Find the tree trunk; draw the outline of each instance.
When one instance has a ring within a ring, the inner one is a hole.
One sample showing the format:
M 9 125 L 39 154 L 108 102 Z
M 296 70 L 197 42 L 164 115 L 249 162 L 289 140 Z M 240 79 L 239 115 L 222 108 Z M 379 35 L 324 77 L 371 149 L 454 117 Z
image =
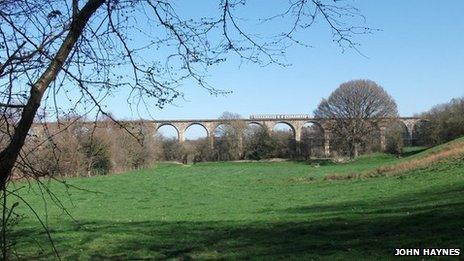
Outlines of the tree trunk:
M 351 150 L 350 155 L 352 159 L 354 159 L 358 157 L 359 155 L 359 143 L 356 143 L 355 141 L 355 143 L 351 145 Z
M 15 163 L 23 146 L 29 130 L 33 122 L 36 113 L 40 105 L 40 100 L 42 95 L 37 90 L 33 85 L 31 92 L 28 102 L 24 108 L 22 113 L 21 118 L 17 125 L 13 135 L 8 146 L 4 150 L 0 152 L 0 190 L 3 190 L 10 176 Z
M 6 184 L 12 173 L 12 170 L 17 160 L 26 138 L 34 120 L 37 111 L 40 105 L 43 95 L 50 84 L 61 70 L 63 65 L 81 34 L 89 19 L 95 12 L 106 0 L 89 0 L 73 20 L 70 27 L 70 30 L 56 54 L 44 72 L 37 81 L 31 88 L 30 96 L 22 112 L 21 117 L 17 125 L 9 143 L 5 149 L 0 152 L 0 190 L 5 188 Z

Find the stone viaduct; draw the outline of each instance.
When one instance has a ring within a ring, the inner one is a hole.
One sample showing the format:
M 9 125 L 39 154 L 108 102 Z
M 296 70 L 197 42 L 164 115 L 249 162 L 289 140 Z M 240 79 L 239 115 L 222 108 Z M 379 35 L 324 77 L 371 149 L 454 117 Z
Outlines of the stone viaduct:
M 173 127 L 177 132 L 179 141 L 184 142 L 186 138 L 185 133 L 188 128 L 193 125 L 200 125 L 206 130 L 207 136 L 209 139 L 212 147 L 214 143 L 214 134 L 216 129 L 221 125 L 233 121 L 242 121 L 249 125 L 251 124 L 255 124 L 272 131 L 277 124 L 282 123 L 288 125 L 293 132 L 294 138 L 297 142 L 301 140 L 304 125 L 308 123 L 315 124 L 320 127 L 324 135 L 324 152 L 327 156 L 330 155 L 330 134 L 328 130 L 328 125 L 331 120 L 314 118 L 309 115 L 299 115 L 262 115 L 250 116 L 250 118 L 238 119 L 202 119 L 196 120 L 192 119 L 182 120 L 157 120 L 153 121 L 155 133 L 162 127 L 168 125 Z M 403 123 L 409 140 L 413 140 L 413 131 L 417 123 L 423 120 L 423 119 L 415 117 L 402 117 L 398 120 Z M 379 128 L 381 135 L 380 140 L 380 144 L 383 150 L 385 147 L 385 129 L 388 127 L 384 124 L 380 124 Z
M 315 118 L 309 115 L 301 114 L 296 115 L 292 114 L 288 115 L 256 115 L 241 119 L 196 119 L 174 120 L 153 120 L 121 121 L 120 124 L 129 127 L 138 125 L 142 126 L 147 131 L 145 135 L 155 135 L 162 126 L 171 126 L 176 130 L 179 142 L 185 142 L 186 138 L 185 134 L 188 128 L 193 125 L 200 125 L 205 129 L 212 148 L 214 145 L 214 135 L 217 128 L 221 125 L 227 125 L 234 121 L 238 121 L 243 122 L 248 125 L 255 124 L 272 132 L 277 124 L 284 124 L 290 127 L 295 141 L 300 142 L 304 130 L 304 126 L 308 123 L 312 123 L 319 127 L 323 134 L 323 149 L 326 156 L 330 156 L 330 140 L 329 125 L 331 120 Z M 414 117 L 402 117 L 398 119 L 403 125 L 406 140 L 410 143 L 413 139 L 414 129 L 418 123 L 425 119 Z M 380 145 L 383 150 L 385 147 L 385 131 L 390 121 L 380 122 L 378 128 L 380 132 Z M 41 136 L 44 131 L 42 124 L 35 124 L 31 130 L 34 136 Z M 99 122 L 97 126 L 109 128 L 118 127 L 112 122 Z M 61 123 L 46 123 L 48 129 L 60 128 Z M 85 122 L 84 125 L 89 131 L 96 122 Z M 241 139 L 237 143 L 241 144 Z

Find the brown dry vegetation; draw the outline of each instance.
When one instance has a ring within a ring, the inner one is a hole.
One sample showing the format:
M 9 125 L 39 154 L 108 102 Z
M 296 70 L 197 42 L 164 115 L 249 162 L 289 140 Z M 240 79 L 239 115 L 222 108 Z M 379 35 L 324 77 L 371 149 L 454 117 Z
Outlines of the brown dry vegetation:
M 92 123 L 77 119 L 71 120 L 67 119 L 57 124 L 44 125 L 37 128 L 37 133 L 29 136 L 21 155 L 25 164 L 19 165 L 15 170 L 14 179 L 29 177 L 28 173 L 34 172 L 35 176 L 58 176 L 71 177 L 115 173 L 151 166 L 154 162 L 155 156 L 159 154 L 156 144 L 156 140 L 142 123 L 135 122 L 123 127 L 108 120 L 104 120 Z
M 456 159 L 464 156 L 464 142 L 462 139 L 461 141 L 449 143 L 445 145 L 438 150 L 431 151 L 427 153 L 423 156 L 406 161 L 401 162 L 393 165 L 389 165 L 377 168 L 372 174 L 372 172 L 369 174 L 380 175 L 395 175 L 403 173 L 412 170 L 426 167 L 430 166 L 435 163 L 445 160 Z
M 430 149 L 422 154 L 406 159 L 395 164 L 383 166 L 371 171 L 356 173 L 350 173 L 346 175 L 333 174 L 324 176 L 324 180 L 349 180 L 361 178 L 367 178 L 383 176 L 389 176 L 400 175 L 407 172 L 432 166 L 434 164 L 448 160 L 464 159 L 464 139 L 459 139 L 433 149 Z

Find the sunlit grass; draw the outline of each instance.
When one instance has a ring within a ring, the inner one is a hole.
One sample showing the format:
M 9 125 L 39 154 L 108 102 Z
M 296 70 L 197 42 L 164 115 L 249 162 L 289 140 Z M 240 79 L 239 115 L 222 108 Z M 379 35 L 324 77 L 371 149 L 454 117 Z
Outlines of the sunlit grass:
M 457 160 L 410 171 L 407 175 L 338 181 L 323 181 L 326 175 L 374 170 L 385 164 L 393 164 L 399 160 L 390 155 L 374 154 L 346 164 L 310 164 L 301 162 L 227 163 L 208 163 L 189 166 L 169 164 L 160 164 L 151 169 L 110 176 L 69 179 L 70 184 L 93 192 L 71 189 L 66 193 L 63 185 L 51 181 L 49 186 L 58 196 L 77 222 L 73 220 L 48 200 L 46 215 L 43 201 L 36 186 L 20 192 L 35 208 L 51 229 L 53 238 L 61 257 L 68 259 L 131 258 L 193 258 L 197 259 L 238 258 L 284 259 L 288 257 L 306 259 L 390 259 L 397 247 L 464 247 L 464 161 Z M 44 231 L 22 203 L 19 210 L 26 216 L 14 230 L 19 256 L 26 258 L 40 257 L 54 258 Z M 17 188 L 25 183 L 16 183 Z

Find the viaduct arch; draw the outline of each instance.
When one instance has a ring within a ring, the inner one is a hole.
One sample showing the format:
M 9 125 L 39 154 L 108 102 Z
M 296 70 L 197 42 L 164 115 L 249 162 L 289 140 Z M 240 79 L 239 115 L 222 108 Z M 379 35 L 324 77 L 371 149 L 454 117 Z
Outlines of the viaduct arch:
M 188 127 L 196 124 L 204 127 L 207 132 L 207 136 L 212 147 L 214 144 L 214 135 L 216 128 L 220 125 L 233 121 L 240 121 L 246 123 L 247 125 L 256 124 L 270 131 L 272 131 L 277 124 L 283 123 L 289 126 L 293 130 L 295 142 L 301 141 L 304 125 L 307 123 L 312 123 L 318 125 L 324 134 L 324 154 L 329 157 L 330 153 L 330 135 L 328 126 L 331 120 L 326 119 L 314 118 L 308 115 L 261 115 L 257 116 L 250 116 L 250 118 L 238 119 L 229 119 L 225 120 L 221 119 L 201 119 L 171 120 L 158 120 L 152 121 L 155 132 L 161 127 L 167 125 L 173 126 L 178 133 L 179 142 L 185 142 L 185 133 Z M 398 119 L 406 127 L 408 138 L 409 140 L 413 140 L 413 132 L 415 127 L 420 121 L 424 121 L 424 119 L 416 117 L 402 117 Z M 387 124 L 379 124 L 380 134 L 380 142 L 382 149 L 385 149 L 385 132 L 387 128 Z

